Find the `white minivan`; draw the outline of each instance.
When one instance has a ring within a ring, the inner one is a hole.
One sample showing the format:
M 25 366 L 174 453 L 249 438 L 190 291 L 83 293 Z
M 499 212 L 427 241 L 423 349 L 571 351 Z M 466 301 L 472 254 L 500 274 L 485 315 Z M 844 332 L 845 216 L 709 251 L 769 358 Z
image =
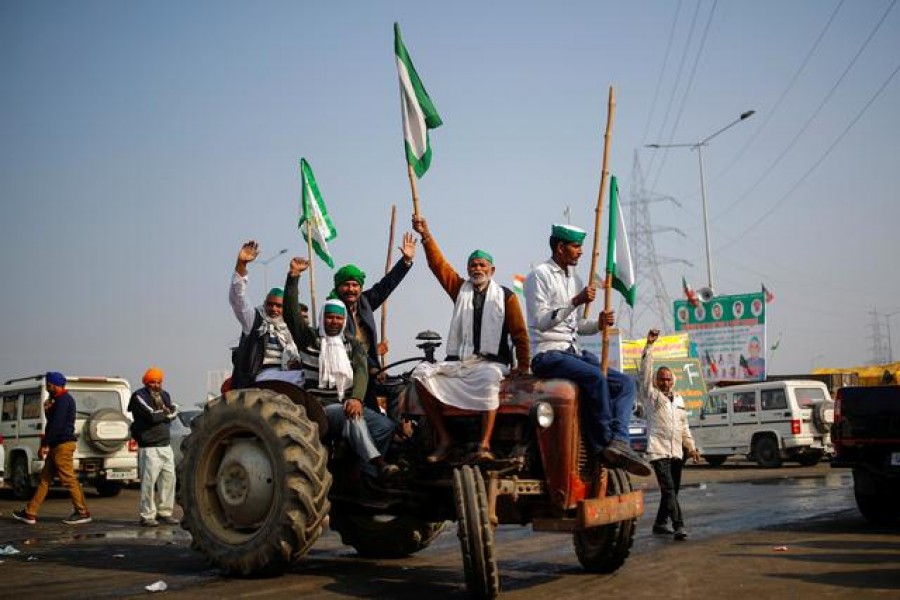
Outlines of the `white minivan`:
M 691 419 L 690 426 L 698 450 L 711 465 L 720 467 L 730 455 L 743 455 L 766 468 L 780 467 L 783 460 L 797 461 L 804 466 L 814 465 L 832 451 L 830 431 L 834 416 L 834 406 L 827 387 L 823 382 L 807 380 L 786 380 L 737 385 L 711 390 L 699 416 Z
M 130 385 L 125 379 L 110 377 L 67 377 L 66 390 L 75 398 L 76 408 L 75 432 L 77 437 L 74 466 L 80 481 L 96 488 L 100 496 L 113 496 L 119 493 L 124 483 L 137 480 L 137 447 L 129 432 L 131 422 L 126 412 L 131 393 Z M 0 471 L 5 471 L 5 483 L 12 487 L 14 495 L 21 500 L 30 498 L 38 482 L 43 463 L 38 454 L 46 423 L 43 404 L 47 397 L 44 374 L 30 377 L 8 380 L 0 386 L 0 437 L 5 455 Z

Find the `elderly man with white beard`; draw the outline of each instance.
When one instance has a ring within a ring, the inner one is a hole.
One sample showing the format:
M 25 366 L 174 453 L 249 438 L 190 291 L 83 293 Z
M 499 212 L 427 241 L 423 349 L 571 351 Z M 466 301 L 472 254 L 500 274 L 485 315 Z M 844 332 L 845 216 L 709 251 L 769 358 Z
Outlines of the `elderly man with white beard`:
M 413 229 L 420 234 L 429 267 L 454 303 L 454 309 L 447 341 L 447 358 L 438 364 L 422 363 L 413 373 L 413 378 L 424 409 L 438 436 L 435 451 L 425 459 L 432 464 L 446 459 L 452 448 L 452 440 L 443 419 L 440 404 L 483 413 L 479 448 L 471 458 L 475 463 L 493 460 L 490 444 L 499 404 L 500 383 L 504 377 L 528 373 L 530 364 L 529 343 L 524 318 L 515 293 L 492 280 L 495 269 L 492 256 L 483 250 L 474 250 L 467 259 L 467 279 L 457 273 L 444 258 L 424 218 L 414 215 L 412 222 Z

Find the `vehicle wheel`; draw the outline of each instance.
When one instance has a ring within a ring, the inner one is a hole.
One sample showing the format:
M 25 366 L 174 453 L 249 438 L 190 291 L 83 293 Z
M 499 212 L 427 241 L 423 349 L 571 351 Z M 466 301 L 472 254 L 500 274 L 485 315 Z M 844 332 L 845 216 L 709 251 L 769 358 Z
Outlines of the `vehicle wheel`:
M 712 467 L 719 467 L 723 465 L 726 461 L 728 457 L 727 455 L 703 455 L 704 460 Z
M 890 524 L 900 520 L 900 510 L 897 503 L 900 502 L 900 485 L 895 484 L 893 489 L 885 482 L 860 469 L 854 469 L 853 473 L 854 485 L 854 493 L 857 505 L 861 513 L 866 519 L 875 524 Z
M 124 446 L 130 437 L 130 420 L 120 411 L 113 408 L 102 408 L 92 413 L 85 422 L 83 428 L 84 437 L 89 445 L 98 452 L 109 453 L 116 452 Z
M 808 451 L 810 452 L 805 452 L 798 455 L 797 459 L 800 465 L 808 467 L 809 466 L 813 466 L 819 463 L 824 456 L 824 452 L 816 451 Z
M 466 465 L 454 470 L 453 485 L 458 524 L 458 531 L 462 552 L 467 591 L 472 596 L 478 598 L 496 598 L 500 591 L 499 573 L 495 551 L 494 532 L 488 517 L 487 496 L 481 471 Z
M 585 570 L 595 573 L 610 573 L 622 566 L 630 553 L 636 527 L 636 519 L 622 521 L 578 531 L 573 536 L 575 551 L 579 561 Z M 608 469 L 607 496 L 615 496 L 633 491 L 629 475 L 622 469 Z
M 14 498 L 21 500 L 29 500 L 34 493 L 35 489 L 29 471 L 27 458 L 19 454 L 13 462 L 11 470 L 11 482 Z
M 122 488 L 122 483 L 117 481 L 116 482 L 104 480 L 95 482 L 95 487 L 100 497 L 113 497 L 118 496 Z
M 754 453 L 755 459 L 759 466 L 765 468 L 777 468 L 782 465 L 782 461 L 779 448 L 776 439 L 768 435 L 758 438 L 754 446 Z
M 181 483 L 176 497 L 184 512 L 182 526 L 192 534 L 192 547 L 228 574 L 246 576 L 271 575 L 281 573 L 291 563 L 305 554 L 320 535 L 330 507 L 328 493 L 332 480 L 327 468 L 327 453 L 319 438 L 317 425 L 307 418 L 304 408 L 295 404 L 287 397 L 270 390 L 243 389 L 231 391 L 207 404 L 203 413 L 193 421 L 191 434 L 183 441 L 184 456 L 177 469 L 177 478 Z
M 445 523 L 432 523 L 410 516 L 376 515 L 343 515 L 336 511 L 332 511 L 330 523 L 331 528 L 339 533 L 344 544 L 351 546 L 363 557 L 372 558 L 403 558 L 427 548 L 430 544 L 444 529 Z

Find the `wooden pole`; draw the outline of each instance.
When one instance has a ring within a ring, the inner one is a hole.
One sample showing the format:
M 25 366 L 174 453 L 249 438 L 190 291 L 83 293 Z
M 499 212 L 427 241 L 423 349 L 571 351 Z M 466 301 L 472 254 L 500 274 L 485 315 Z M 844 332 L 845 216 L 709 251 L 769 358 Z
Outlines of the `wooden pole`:
M 419 216 L 419 198 L 417 188 L 416 180 L 416 176 L 412 166 L 408 164 L 408 175 L 410 183 L 412 195 L 413 205 L 413 216 Z
M 310 318 L 309 325 L 315 329 L 317 326 L 317 317 L 315 297 L 314 257 L 311 240 L 312 236 L 310 224 L 310 221 L 307 217 L 306 221 L 307 231 L 307 242 L 309 269 L 310 293 Z
M 612 126 L 615 108 L 615 94 L 614 87 L 610 85 L 608 101 L 608 113 L 604 141 L 601 171 L 601 177 L 595 213 L 594 235 L 591 262 L 589 274 L 588 285 L 593 285 L 596 271 L 599 253 L 599 241 L 603 202 L 606 191 L 606 185 L 608 173 L 608 159 Z M 588 319 L 591 302 L 586 302 L 584 309 L 583 317 Z
M 609 358 L 609 328 L 604 326 L 602 333 L 601 358 L 601 369 L 604 376 L 607 375 Z M 604 283 L 604 311 L 609 311 L 612 303 L 612 274 L 607 271 Z
M 386 330 L 387 324 L 387 310 L 388 302 L 386 299 L 381 306 L 381 341 L 378 347 L 378 352 L 380 356 L 381 367 L 384 368 L 387 363 L 387 355 L 389 348 Z M 396 215 L 396 205 L 392 205 L 391 210 L 391 215 L 387 253 L 385 268 L 385 275 L 390 271 L 392 264 L 392 253 L 394 242 Z

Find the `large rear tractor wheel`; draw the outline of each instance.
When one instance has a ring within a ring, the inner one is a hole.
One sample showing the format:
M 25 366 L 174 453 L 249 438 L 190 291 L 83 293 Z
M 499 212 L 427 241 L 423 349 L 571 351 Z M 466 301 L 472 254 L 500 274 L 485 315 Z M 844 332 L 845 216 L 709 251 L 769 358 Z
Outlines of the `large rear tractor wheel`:
M 458 535 L 461 544 L 467 592 L 474 597 L 484 599 L 496 598 L 500 592 L 499 571 L 496 558 L 493 528 L 489 520 L 487 496 L 482 473 L 477 469 L 467 465 L 454 470 L 453 485 L 458 524 Z
M 636 527 L 636 519 L 622 521 L 574 532 L 574 543 L 576 554 L 580 563 L 587 571 L 595 573 L 610 573 L 622 566 L 629 555 L 633 541 Z M 608 469 L 607 497 L 619 495 L 633 491 L 629 475 L 622 469 Z
M 254 576 L 279 574 L 307 552 L 320 535 L 330 507 L 328 499 L 331 477 L 327 469 L 327 453 L 320 441 L 317 426 L 306 415 L 304 408 L 295 404 L 285 395 L 262 389 L 233 390 L 207 404 L 203 413 L 193 421 L 191 434 L 183 441 L 184 456 L 176 469 L 180 483 L 177 498 L 185 513 L 181 524 L 192 534 L 192 547 L 229 575 Z
M 344 515 L 332 510 L 330 528 L 339 533 L 344 544 L 351 546 L 363 557 L 372 558 L 402 558 L 425 549 L 444 530 L 444 522 L 432 523 L 410 516 L 374 515 Z

